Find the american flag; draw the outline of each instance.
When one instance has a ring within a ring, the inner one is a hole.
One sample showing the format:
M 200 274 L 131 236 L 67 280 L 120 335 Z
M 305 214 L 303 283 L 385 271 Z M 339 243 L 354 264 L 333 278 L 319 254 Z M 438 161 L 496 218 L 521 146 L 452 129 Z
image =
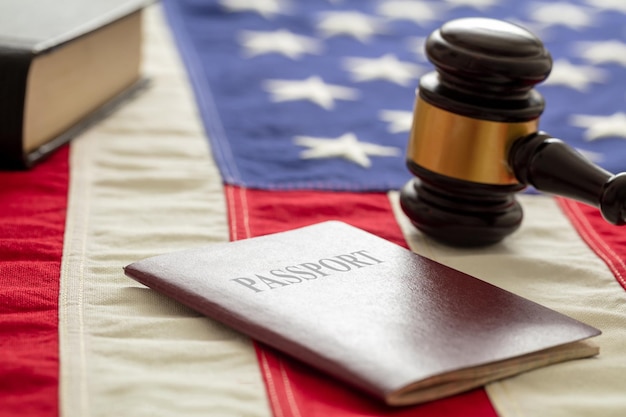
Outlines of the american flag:
M 433 69 L 423 54 L 424 38 L 448 19 L 473 16 L 494 17 L 523 25 L 540 36 L 555 58 L 552 75 L 539 89 L 548 103 L 540 127 L 565 141 L 611 172 L 626 171 L 626 60 L 626 5 L 622 0 L 520 1 L 506 0 L 220 0 L 165 0 L 146 15 L 146 70 L 155 77 L 152 90 L 29 172 L 0 172 L 0 416 L 183 416 L 344 417 L 369 416 L 622 416 L 626 410 L 626 354 L 623 347 L 626 343 L 626 232 L 605 224 L 594 208 L 544 195 L 520 195 L 526 215 L 522 229 L 500 244 L 487 248 L 461 250 L 441 245 L 415 231 L 398 208 L 396 191 L 411 177 L 403 164 L 418 77 Z M 121 267 L 137 259 L 190 246 L 267 234 L 329 219 L 343 220 L 602 329 L 599 358 L 548 367 L 471 392 L 416 407 L 391 409 L 305 366 L 240 335 L 124 278 Z M 185 65 L 186 76 L 170 41 L 172 36 Z M 194 116 L 198 111 L 204 130 Z
M 539 88 L 547 100 L 547 109 L 541 121 L 541 128 L 564 140 L 610 170 L 625 170 L 626 92 L 621 87 L 626 65 L 626 48 L 624 28 L 626 8 L 622 2 L 606 0 L 558 2 L 528 2 L 484 0 L 411 1 L 407 0 L 331 1 L 226 0 L 165 2 L 169 17 L 191 75 L 205 123 L 222 175 L 228 184 L 265 189 L 396 190 L 409 179 L 403 162 L 418 77 L 433 69 L 423 53 L 424 39 L 447 20 L 472 16 L 485 16 L 507 20 L 524 26 L 540 36 L 554 57 L 554 68 L 547 82 Z

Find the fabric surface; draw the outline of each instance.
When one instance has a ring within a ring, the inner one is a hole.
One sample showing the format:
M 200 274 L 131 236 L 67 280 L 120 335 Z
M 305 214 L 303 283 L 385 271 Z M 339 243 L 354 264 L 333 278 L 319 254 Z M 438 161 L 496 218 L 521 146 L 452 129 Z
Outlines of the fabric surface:
M 53 416 L 58 414 L 57 404 L 58 358 L 58 298 L 64 227 L 66 213 L 69 170 L 67 160 L 68 148 L 64 147 L 54 154 L 47 164 L 39 166 L 28 172 L 0 172 L 0 377 L 0 415 Z
M 289 191 L 262 190 L 225 184 L 213 159 L 223 148 L 209 149 L 198 115 L 207 105 L 193 103 L 187 79 L 179 63 L 159 6 L 149 8 L 146 21 L 146 69 L 153 77 L 153 87 L 111 117 L 30 172 L 0 172 L 0 416 L 29 416 L 190 415 L 287 417 L 426 416 L 622 416 L 626 410 L 623 351 L 626 316 L 623 284 L 626 258 L 624 229 L 606 227 L 595 209 L 535 194 L 519 198 L 527 214 L 521 230 L 500 244 L 480 251 L 445 248 L 414 231 L 397 208 L 396 191 L 355 193 L 305 189 Z M 412 408 L 391 410 L 316 372 L 142 287 L 124 276 L 121 267 L 135 260 L 168 251 L 275 232 L 328 219 L 340 219 L 446 263 L 599 327 L 605 333 L 597 340 L 602 352 L 598 358 L 552 366 L 454 397 Z M 594 18 L 620 19 L 623 15 L 617 9 L 610 13 L 593 13 Z M 624 164 L 623 147 L 615 147 L 609 160 Z M 604 69 L 619 72 L 620 64 L 614 62 Z M 614 138 L 594 143 L 622 144 Z M 334 1 L 335 8 L 357 3 Z M 583 145 L 583 130 L 575 130 Z M 196 2 L 199 9 L 210 3 Z
M 70 161 L 71 168 L 70 191 L 59 300 L 60 370 L 60 407 L 62 416 L 99 416 L 246 415 L 265 416 L 269 413 L 251 342 L 237 333 L 139 285 L 123 275 L 122 266 L 138 259 L 164 252 L 228 239 L 225 205 L 219 176 L 212 165 L 200 125 L 196 117 L 182 71 L 157 9 L 150 9 L 147 18 L 147 73 L 153 77 L 152 87 L 99 126 L 72 143 Z

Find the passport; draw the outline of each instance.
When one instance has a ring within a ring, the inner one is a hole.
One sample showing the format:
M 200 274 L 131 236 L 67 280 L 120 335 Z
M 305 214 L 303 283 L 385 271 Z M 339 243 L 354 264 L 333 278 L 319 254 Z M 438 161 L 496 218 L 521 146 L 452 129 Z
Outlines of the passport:
M 372 234 L 339 221 L 330 221 L 284 232 L 160 255 L 135 262 L 123 268 L 127 276 L 247 335 L 393 406 L 416 404 L 463 392 L 497 380 L 551 364 L 598 355 L 599 347 L 587 339 L 601 334 L 597 329 L 481 280 L 421 256 Z

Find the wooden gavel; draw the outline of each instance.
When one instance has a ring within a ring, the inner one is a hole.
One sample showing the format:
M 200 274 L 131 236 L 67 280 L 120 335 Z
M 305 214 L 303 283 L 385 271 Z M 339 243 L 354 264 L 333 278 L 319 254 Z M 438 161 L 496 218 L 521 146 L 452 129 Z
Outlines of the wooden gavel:
M 521 224 L 523 211 L 513 195 L 530 184 L 538 190 L 575 199 L 600 208 L 604 219 L 616 225 L 624 225 L 626 221 L 626 173 L 614 175 L 593 164 L 562 141 L 538 131 L 539 118 L 544 108 L 544 98 L 532 87 L 547 78 L 551 70 L 552 58 L 540 39 L 521 27 L 501 21 L 482 18 L 466 18 L 448 22 L 431 34 L 426 43 L 426 54 L 437 69 L 420 79 L 412 129 L 407 151 L 407 166 L 415 177 L 402 188 L 400 199 L 403 210 L 418 229 L 438 240 L 457 246 L 477 246 L 495 243 L 514 232 Z

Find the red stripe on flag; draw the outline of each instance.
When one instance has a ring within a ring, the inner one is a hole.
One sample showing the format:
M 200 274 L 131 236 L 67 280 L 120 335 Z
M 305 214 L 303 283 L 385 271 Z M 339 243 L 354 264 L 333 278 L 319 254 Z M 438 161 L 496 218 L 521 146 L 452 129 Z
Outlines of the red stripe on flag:
M 58 298 L 67 198 L 69 172 L 68 161 L 68 148 L 64 147 L 32 170 L 21 172 L 0 172 L 0 260 L 0 352 L 0 417 L 29 416 L 58 416 Z
M 275 417 L 341 417 L 384 416 L 403 417 L 418 416 L 423 417 L 434 416 L 441 417 L 464 416 L 496 417 L 496 414 L 483 388 L 449 398 L 413 407 L 403 408 L 391 408 L 319 372 L 272 349 L 257 343 L 255 347 L 271 406 Z M 382 193 L 348 193 L 297 191 L 283 192 L 254 190 L 230 186 L 226 186 L 225 191 L 227 199 L 231 237 L 235 240 L 282 231 L 327 220 L 340 220 L 363 229 L 406 247 L 406 243 L 395 219 L 386 194 Z
M 626 290 L 626 227 L 617 227 L 606 222 L 602 217 L 598 209 L 572 200 L 561 198 L 557 198 L 558 203 L 568 217 L 571 221 L 577 231 L 583 239 L 598 256 L 603 259 L 622 287 Z
M 288 230 L 332 219 L 340 220 L 373 233 L 405 247 L 407 245 L 394 217 L 386 193 L 344 193 L 320 191 L 289 191 L 281 192 L 256 190 L 226 185 L 225 190 L 228 207 L 229 225 L 232 240 L 236 240 Z

